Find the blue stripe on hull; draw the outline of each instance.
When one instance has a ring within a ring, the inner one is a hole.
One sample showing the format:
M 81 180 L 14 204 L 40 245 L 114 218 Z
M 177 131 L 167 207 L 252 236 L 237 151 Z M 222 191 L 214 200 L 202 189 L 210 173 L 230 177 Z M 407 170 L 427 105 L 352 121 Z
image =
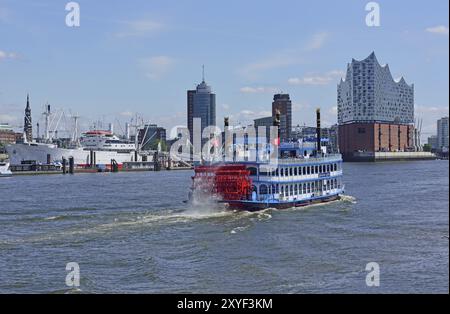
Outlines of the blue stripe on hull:
M 295 207 L 301 207 L 305 206 L 333 201 L 340 199 L 340 194 L 332 194 L 334 195 L 329 195 L 312 198 L 304 200 L 289 201 L 283 202 L 273 202 L 242 201 L 222 201 L 220 202 L 228 204 L 230 209 L 234 209 L 246 211 L 256 211 L 265 209 L 269 208 L 284 209 Z

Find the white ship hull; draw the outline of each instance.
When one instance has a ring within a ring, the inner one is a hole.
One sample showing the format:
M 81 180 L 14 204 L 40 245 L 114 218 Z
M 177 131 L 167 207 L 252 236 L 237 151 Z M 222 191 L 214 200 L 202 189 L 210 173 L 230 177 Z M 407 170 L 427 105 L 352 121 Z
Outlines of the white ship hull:
M 35 161 L 42 164 L 47 164 L 49 154 L 51 163 L 58 162 L 62 162 L 63 157 L 67 160 L 72 156 L 74 159 L 74 164 L 78 166 L 86 166 L 90 164 L 90 151 L 82 148 L 67 149 L 63 148 L 59 148 L 54 145 L 40 144 L 11 144 L 6 147 L 11 165 L 19 165 L 24 161 Z M 124 162 L 134 161 L 134 151 L 128 152 L 123 152 L 100 150 L 94 150 L 95 154 L 95 163 L 98 165 L 109 165 L 113 159 L 120 165 Z

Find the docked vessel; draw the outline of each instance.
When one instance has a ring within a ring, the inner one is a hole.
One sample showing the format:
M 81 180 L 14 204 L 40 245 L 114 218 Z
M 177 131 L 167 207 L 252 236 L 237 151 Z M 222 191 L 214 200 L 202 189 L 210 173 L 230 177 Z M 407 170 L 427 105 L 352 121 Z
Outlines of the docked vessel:
M 321 147 L 320 113 L 318 110 L 317 145 L 311 147 L 302 143 L 288 143 L 276 145 L 275 149 L 279 150 L 279 158 L 274 160 L 238 161 L 226 162 L 222 161 L 199 165 L 194 168 L 195 173 L 193 179 L 191 198 L 207 196 L 219 203 L 225 203 L 232 209 L 252 211 L 270 208 L 290 208 L 338 200 L 344 192 L 344 186 L 342 180 L 342 156 L 338 154 L 327 154 L 325 149 Z
M 50 143 L 26 142 L 7 145 L 6 149 L 12 165 L 18 165 L 22 163 L 31 161 L 42 164 L 58 163 L 62 162 L 63 158 L 67 160 L 72 157 L 76 166 L 81 167 L 92 165 L 110 165 L 113 159 L 119 166 L 124 162 L 134 161 L 137 157 L 135 143 L 120 139 L 110 131 L 100 131 L 97 130 L 84 133 L 76 144 L 69 148 L 59 148 L 56 144 Z
M 0 177 L 7 177 L 12 176 L 12 173 L 9 168 L 10 164 L 7 162 L 0 162 Z
M 122 139 L 112 133 L 112 125 L 110 125 L 110 130 L 106 131 L 96 129 L 84 133 L 78 138 L 78 115 L 71 116 L 74 120 L 74 131 L 70 139 L 66 138 L 66 142 L 62 145 L 57 136 L 58 123 L 62 118 L 65 112 L 61 111 L 57 114 L 52 113 L 50 105 L 46 105 L 43 114 L 45 118 L 44 134 L 41 138 L 39 135 L 39 123 L 37 123 L 37 138 L 33 139 L 32 125 L 31 120 L 31 108 L 28 95 L 25 112 L 23 141 L 18 143 L 6 145 L 6 149 L 12 166 L 24 164 L 42 164 L 46 165 L 62 163 L 64 159 L 68 160 L 73 157 L 75 167 L 88 167 L 103 166 L 110 167 L 112 163 L 121 167 L 124 162 L 137 161 L 138 157 L 137 150 L 137 143 Z

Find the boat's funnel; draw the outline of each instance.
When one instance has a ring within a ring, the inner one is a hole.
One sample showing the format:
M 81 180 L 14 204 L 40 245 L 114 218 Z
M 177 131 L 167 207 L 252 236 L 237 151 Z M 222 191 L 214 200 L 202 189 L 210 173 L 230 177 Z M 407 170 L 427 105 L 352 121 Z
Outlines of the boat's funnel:
M 317 108 L 316 111 L 316 128 L 317 146 L 317 151 L 316 149 L 317 156 L 320 156 L 322 152 L 321 151 L 321 129 L 320 112 L 320 108 Z

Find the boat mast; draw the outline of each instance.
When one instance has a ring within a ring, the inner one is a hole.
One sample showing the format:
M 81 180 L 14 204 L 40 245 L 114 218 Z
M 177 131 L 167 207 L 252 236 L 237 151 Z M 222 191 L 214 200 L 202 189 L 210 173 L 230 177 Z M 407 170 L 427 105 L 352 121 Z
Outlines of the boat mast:
M 49 122 L 51 113 L 50 108 L 51 110 L 50 104 L 47 103 L 45 106 L 45 110 L 43 114 L 45 118 L 45 125 L 44 134 L 44 138 L 47 142 L 50 138 L 49 133 Z
M 78 140 L 78 120 L 80 116 L 78 115 L 73 115 L 72 117 L 74 120 L 74 129 L 73 136 L 72 138 L 73 142 L 77 142 Z

